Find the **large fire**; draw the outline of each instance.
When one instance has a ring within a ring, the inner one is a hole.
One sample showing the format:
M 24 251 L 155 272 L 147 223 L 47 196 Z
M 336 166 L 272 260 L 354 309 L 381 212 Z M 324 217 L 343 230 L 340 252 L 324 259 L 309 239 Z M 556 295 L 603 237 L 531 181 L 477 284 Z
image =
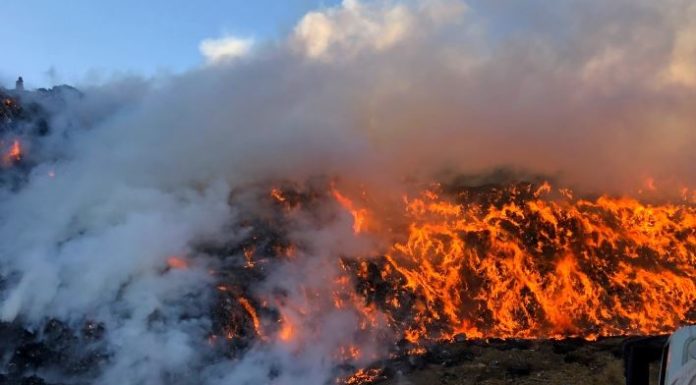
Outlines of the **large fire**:
M 458 187 L 434 185 L 416 196 L 402 198 L 400 217 L 381 218 L 363 191 L 354 198 L 332 186 L 324 195 L 274 187 L 267 197 L 284 217 L 317 199 L 333 200 L 353 217 L 354 236 L 388 238 L 388 247 L 371 255 L 335 258 L 340 267 L 332 295 L 335 309 L 351 308 L 361 316 L 361 331 L 385 323 L 393 333 L 393 343 L 404 347 L 397 354 L 421 354 L 429 344 L 462 336 L 469 338 L 547 338 L 580 337 L 591 339 L 601 336 L 664 333 L 696 318 L 696 206 L 691 202 L 648 204 L 631 198 L 603 196 L 590 199 L 575 198 L 569 189 L 554 189 L 548 184 L 515 183 L 503 186 Z M 261 341 L 289 342 L 298 337 L 298 327 L 316 311 L 310 303 L 323 293 L 309 293 L 304 304 L 289 304 L 278 298 L 251 298 L 224 286 L 220 290 L 235 297 L 245 319 L 235 319 L 229 338 L 247 338 L 250 331 Z M 245 269 L 255 269 L 269 257 L 269 249 L 285 260 L 291 260 L 294 246 L 281 242 L 270 248 L 245 245 Z M 356 346 L 343 346 L 337 354 L 350 362 L 363 354 Z
M 395 242 L 384 257 L 362 261 L 357 272 L 360 281 L 370 282 L 370 269 L 376 269 L 381 281 L 390 286 L 381 298 L 370 297 L 374 285 L 367 284 L 362 294 L 390 314 L 400 314 L 397 310 L 405 306 L 411 310 L 407 316 L 392 319 L 394 325 L 409 325 L 402 328 L 404 337 L 411 342 L 448 339 L 460 333 L 473 337 L 527 338 L 580 336 L 590 339 L 606 335 L 663 333 L 694 317 L 696 294 L 696 207 L 688 204 L 648 205 L 633 199 L 602 196 L 593 200 L 576 199 L 566 190 L 561 190 L 561 199 L 551 199 L 551 186 L 544 184 L 537 188 L 526 184 L 478 191 L 466 190 L 456 192 L 452 198 L 443 198 L 437 191 L 426 191 L 421 196 L 405 200 L 405 217 L 409 223 L 406 239 Z

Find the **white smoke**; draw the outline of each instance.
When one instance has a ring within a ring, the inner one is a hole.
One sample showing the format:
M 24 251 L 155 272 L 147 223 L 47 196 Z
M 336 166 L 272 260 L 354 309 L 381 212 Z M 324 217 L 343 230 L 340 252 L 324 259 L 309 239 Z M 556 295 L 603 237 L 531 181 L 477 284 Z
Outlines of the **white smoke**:
M 296 321 L 323 324 L 323 328 L 300 329 L 313 335 L 303 346 L 257 345 L 240 361 L 206 364 L 211 353 L 204 342 L 211 322 L 207 314 L 211 281 L 205 259 L 195 259 L 194 243 L 207 239 L 228 239 L 235 224 L 235 210 L 226 203 L 231 189 L 273 179 L 303 180 L 316 175 L 336 176 L 389 191 L 406 177 L 430 178 L 440 171 L 475 172 L 505 165 L 558 176 L 587 190 L 627 191 L 648 175 L 664 181 L 694 186 L 696 97 L 693 27 L 696 23 L 696 8 L 687 0 L 647 1 L 581 1 L 545 6 L 550 22 L 537 24 L 537 15 L 522 13 L 511 22 L 507 4 L 456 1 L 346 1 L 341 5 L 308 13 L 285 40 L 250 51 L 244 60 L 225 61 L 150 83 L 133 79 L 82 90 L 86 96 L 72 101 L 53 122 L 54 133 L 44 141 L 39 164 L 19 191 L 2 191 L 0 206 L 0 275 L 17 277 L 1 298 L 0 318 L 36 325 L 51 316 L 77 323 L 89 318 L 105 323 L 111 360 L 96 382 L 106 384 L 143 383 L 326 383 L 333 374 L 332 348 L 351 340 L 356 320 L 349 312 L 326 312 L 316 319 Z M 337 257 L 364 252 L 345 219 L 318 229 L 300 227 L 294 237 L 312 245 L 300 262 L 275 273 L 258 290 L 280 285 L 292 295 L 303 283 L 319 290 L 330 282 Z M 248 51 L 238 44 L 202 49 L 211 60 Z M 191 269 L 165 271 L 168 256 L 192 257 Z M 363 348 L 383 354 L 367 343 Z
M 199 46 L 199 49 L 201 53 L 205 58 L 207 62 L 212 64 L 244 56 L 248 54 L 254 43 L 253 39 L 247 38 L 240 38 L 232 36 L 227 36 L 217 39 L 206 39 L 202 41 Z

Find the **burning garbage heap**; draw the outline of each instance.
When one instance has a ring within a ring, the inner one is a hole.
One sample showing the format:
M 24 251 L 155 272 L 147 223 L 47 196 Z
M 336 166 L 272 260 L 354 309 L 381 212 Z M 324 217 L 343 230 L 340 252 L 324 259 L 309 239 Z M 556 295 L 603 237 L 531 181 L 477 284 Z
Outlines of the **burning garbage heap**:
M 303 184 L 278 184 L 257 188 L 252 207 L 258 208 L 244 220 L 249 230 L 244 240 L 204 250 L 222 259 L 218 270 L 214 272 L 218 283 L 211 344 L 223 345 L 231 357 L 242 355 L 253 343 L 270 344 L 311 337 L 297 332 L 297 313 L 312 323 L 311 303 L 323 296 L 331 296 L 335 309 L 350 308 L 359 316 L 355 342 L 363 332 L 378 340 L 389 352 L 368 359 L 416 357 L 436 352 L 438 344 L 456 341 L 487 339 L 553 339 L 578 338 L 592 340 L 608 336 L 664 334 L 681 324 L 696 321 L 696 268 L 696 207 L 693 202 L 645 203 L 630 198 L 603 196 L 576 198 L 571 190 L 554 187 L 544 181 L 469 185 L 460 181 L 430 185 L 417 196 L 403 196 L 401 217 L 378 217 L 376 207 L 365 192 L 350 198 L 329 182 Z M 325 205 L 333 205 L 351 215 L 355 234 L 389 239 L 386 248 L 373 254 L 336 256 L 337 271 L 331 291 L 322 293 L 306 289 L 304 303 L 295 304 L 280 288 L 260 295 L 254 289 L 280 264 L 293 263 L 303 246 L 290 241 L 297 221 L 326 221 Z M 358 342 L 337 347 L 336 355 L 345 365 L 342 373 L 348 383 L 374 381 L 384 374 L 382 368 L 369 373 L 354 364 L 366 354 Z
M 609 336 L 661 334 L 696 319 L 696 199 L 694 167 L 696 76 L 692 70 L 694 9 L 689 2 L 628 1 L 605 8 L 604 2 L 575 2 L 544 10 L 553 22 L 537 26 L 538 13 L 462 1 L 347 1 L 311 10 L 273 43 L 261 43 L 246 52 L 169 76 L 113 78 L 88 90 L 85 98 L 70 88 L 0 91 L 0 323 L 7 342 L 0 346 L 0 373 L 4 382 L 128 384 L 286 384 L 365 383 L 391 375 L 380 370 L 441 355 L 444 346 L 500 339 L 500 345 L 559 339 L 601 340 Z M 456 173 L 479 174 L 505 165 L 558 178 L 458 178 Z
M 336 381 L 350 384 L 378 382 L 391 376 L 402 367 L 416 368 L 422 360 L 453 361 L 465 359 L 443 347 L 453 342 L 477 345 L 482 341 L 506 341 L 515 346 L 523 340 L 594 339 L 610 336 L 661 334 L 681 324 L 696 321 L 696 206 L 691 201 L 648 203 L 625 197 L 576 197 L 570 189 L 557 188 L 542 180 L 470 184 L 461 180 L 425 185 L 419 193 L 403 196 L 388 211 L 365 190 L 336 187 L 342 184 L 329 178 L 319 178 L 305 182 L 272 182 L 232 191 L 228 204 L 238 210 L 240 231 L 227 242 L 202 242 L 196 246 L 195 256 L 171 256 L 167 270 L 188 269 L 191 260 L 204 260 L 213 281 L 215 294 L 210 310 L 212 324 L 208 341 L 211 351 L 226 360 L 237 361 L 259 346 L 286 346 L 292 354 L 301 354 L 323 336 L 327 313 L 339 312 L 353 316 L 348 336 L 330 345 Z M 58 320 L 47 320 L 43 330 L 26 330 L 19 321 L 0 325 L 3 336 L 4 378 L 44 384 L 33 372 L 51 370 L 71 379 L 91 379 L 109 359 L 109 348 L 103 344 L 104 326 L 86 319 L 83 325 L 67 325 Z M 301 269 L 302 274 L 324 274 L 319 285 L 294 279 L 291 286 L 283 286 L 278 274 L 292 270 L 288 266 L 313 265 L 309 244 L 296 234 L 305 228 L 319 229 L 347 217 L 353 241 L 369 238 L 368 247 L 355 254 L 336 255 L 324 260 L 335 268 Z M 269 378 L 279 375 L 270 370 Z
M 365 187 L 325 176 L 304 181 L 271 181 L 233 190 L 228 203 L 236 212 L 234 236 L 226 241 L 201 241 L 191 254 L 169 257 L 167 270 L 188 269 L 190 263 L 198 261 L 209 268 L 214 299 L 210 307 L 211 328 L 207 343 L 215 360 L 241 360 L 254 349 L 273 346 L 297 355 L 313 348 L 313 343 L 341 334 L 324 347 L 332 366 L 333 377 L 348 384 L 374 382 L 390 376 L 399 365 L 414 366 L 423 359 L 452 360 L 441 348 L 449 343 L 493 339 L 509 340 L 579 338 L 589 340 L 616 335 L 650 335 L 668 332 L 683 323 L 696 322 L 696 205 L 692 191 L 683 191 L 679 201 L 651 201 L 607 195 L 577 196 L 572 191 L 537 178 L 470 179 L 463 177 L 411 187 L 383 202 L 383 196 Z M 67 324 L 58 319 L 47 319 L 39 330 L 26 328 L 21 319 L 0 324 L 4 380 L 44 383 L 35 373 L 52 372 L 54 377 L 90 382 L 111 356 L 103 336 L 109 332 L 100 322 L 87 318 L 80 324 Z M 49 132 L 49 112 L 34 101 L 25 106 L 19 98 L 2 93 L 1 126 L 3 158 L 2 181 L 18 188 L 34 163 L 26 148 L 38 148 L 41 138 Z M 326 236 L 325 243 L 347 242 L 360 247 L 324 248 L 316 246 Z M 12 276 L 3 276 L 0 284 L 9 286 Z M 280 369 L 270 369 L 269 378 L 279 375 Z M 339 230 L 327 228 L 347 221 Z
M 470 353 L 451 353 L 450 343 L 518 345 L 524 340 L 597 339 L 613 336 L 662 334 L 696 319 L 696 203 L 693 190 L 680 191 L 682 199 L 670 201 L 622 196 L 582 195 L 537 178 L 506 176 L 502 178 L 453 178 L 437 183 L 411 184 L 400 193 L 374 191 L 363 185 L 325 176 L 303 181 L 272 181 L 237 188 L 230 193 L 228 203 L 236 215 L 228 240 L 201 240 L 190 253 L 169 257 L 164 274 L 196 265 L 208 268 L 214 298 L 209 308 L 210 330 L 206 343 L 210 362 L 240 362 L 258 349 L 280 350 L 295 358 L 323 344 L 316 358 L 327 357 L 332 379 L 349 384 L 377 382 L 428 361 L 451 362 L 470 358 Z M 109 331 L 100 321 L 87 317 L 79 323 L 47 318 L 39 328 L 26 326 L 22 319 L 0 323 L 2 367 L 0 381 L 15 383 L 46 384 L 41 375 L 74 383 L 90 383 L 112 358 L 109 344 L 104 340 Z M 50 132 L 48 110 L 36 101 L 25 102 L 9 94 L 1 94 L 0 127 L 3 154 L 2 183 L 18 189 L 36 162 L 42 138 Z M 271 364 L 265 374 L 270 380 L 282 374 L 283 366 Z M 15 281 L 13 276 L 0 276 L 0 294 Z

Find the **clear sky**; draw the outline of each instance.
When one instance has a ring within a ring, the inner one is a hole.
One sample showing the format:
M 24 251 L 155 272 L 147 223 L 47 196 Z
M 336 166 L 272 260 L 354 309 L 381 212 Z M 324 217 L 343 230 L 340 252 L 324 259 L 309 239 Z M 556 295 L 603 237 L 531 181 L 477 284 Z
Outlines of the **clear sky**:
M 134 73 L 148 76 L 161 71 L 178 72 L 201 64 L 203 59 L 198 49 L 201 40 L 229 35 L 250 38 L 259 41 L 283 37 L 307 11 L 337 4 L 340 0 L 0 0 L 0 83 L 10 87 L 17 75 L 23 75 L 27 87 L 38 87 L 61 83 L 78 83 L 103 80 L 112 74 Z

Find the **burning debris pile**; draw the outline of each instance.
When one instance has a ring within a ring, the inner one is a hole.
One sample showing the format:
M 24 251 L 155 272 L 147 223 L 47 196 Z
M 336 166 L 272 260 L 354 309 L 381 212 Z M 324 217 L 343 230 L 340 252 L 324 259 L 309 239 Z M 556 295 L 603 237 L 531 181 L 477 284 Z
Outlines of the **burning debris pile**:
M 402 182 L 402 190 L 379 191 L 338 178 L 327 177 L 245 184 L 225 192 L 229 236 L 195 239 L 189 250 L 168 258 L 157 278 L 174 276 L 179 272 L 207 270 L 206 286 L 186 293 L 181 312 L 169 315 L 158 305 L 144 317 L 148 330 L 173 322 L 194 323 L 206 334 L 195 345 L 205 346 L 194 367 L 203 371 L 231 361 L 243 368 L 262 354 L 264 364 L 249 381 L 302 378 L 319 360 L 323 371 L 316 377 L 347 384 L 363 384 L 394 380 L 401 374 L 433 365 L 479 365 L 495 365 L 481 358 L 527 342 L 572 339 L 581 345 L 608 337 L 663 334 L 684 323 L 696 322 L 696 196 L 693 190 L 681 189 L 680 200 L 654 199 L 650 196 L 580 195 L 536 177 L 528 178 L 496 174 L 492 177 L 451 178 L 439 183 Z M 21 318 L 0 322 L 3 341 L 1 380 L 10 383 L 88 383 L 102 376 L 117 355 L 110 334 L 115 326 L 83 314 L 70 322 L 48 317 L 27 325 Z M 45 91 L 24 104 L 21 98 L 3 94 L 0 132 L 3 138 L 2 182 L 11 190 L 20 190 L 40 158 L 43 137 L 49 136 L 50 104 L 41 104 L 53 93 Z M 22 279 L 11 270 L 2 271 L 0 293 L 10 303 L 7 291 Z M 523 374 L 545 368 L 536 364 L 522 367 Z M 298 364 L 294 358 L 306 355 L 310 364 Z
M 337 383 L 362 384 L 379 382 L 433 364 L 468 365 L 489 354 L 533 340 L 600 340 L 608 336 L 653 335 L 668 332 L 681 324 L 696 322 L 696 206 L 687 192 L 681 201 L 643 201 L 628 197 L 602 196 L 577 196 L 569 189 L 555 187 L 541 179 L 476 180 L 461 178 L 420 186 L 410 185 L 401 196 L 389 196 L 323 176 L 303 182 L 269 182 L 240 187 L 230 192 L 227 205 L 236 214 L 229 228 L 232 237 L 199 240 L 188 254 L 168 257 L 162 276 L 203 266 L 208 269 L 209 283 L 204 293 L 189 293 L 190 298 L 213 298 L 207 310 L 181 313 L 179 319 L 209 319 L 204 368 L 216 362 L 243 362 L 259 351 L 283 351 L 293 358 L 315 348 L 314 342 L 325 345 L 317 351 L 330 357 L 327 370 Z M 104 338 L 109 335 L 108 325 L 85 318 L 68 324 L 58 319 L 44 319 L 39 329 L 23 327 L 21 320 L 0 323 L 4 344 L 2 380 L 17 383 L 52 383 L 50 379 L 69 379 L 69 383 L 91 382 L 115 356 Z M 261 376 L 271 381 L 288 369 L 274 360 Z M 164 317 L 158 308 L 146 317 L 148 325 L 157 324 Z M 319 246 L 348 241 L 353 247 Z M 18 157 L 5 172 L 22 167 Z M 7 111 L 21 111 L 12 101 Z
M 337 311 L 352 313 L 357 319 L 346 343 L 334 345 L 335 376 L 347 384 L 378 382 L 433 362 L 471 362 L 475 356 L 446 353 L 457 346 L 472 347 L 492 339 L 508 339 L 512 347 L 523 339 L 563 339 L 579 337 L 592 340 L 606 336 L 664 333 L 683 323 L 696 322 L 696 273 L 693 259 L 696 254 L 696 207 L 689 202 L 649 204 L 622 197 L 575 198 L 570 190 L 554 188 L 546 182 L 513 182 L 479 185 L 456 183 L 432 185 L 414 197 L 404 196 L 399 204 L 402 216 L 381 217 L 377 214 L 385 211 L 364 191 L 351 198 L 324 177 L 305 183 L 262 184 L 231 193 L 228 204 L 240 210 L 241 236 L 224 243 L 202 242 L 194 254 L 208 262 L 216 295 L 209 312 L 213 321 L 208 339 L 209 347 L 231 360 L 240 360 L 256 346 L 288 345 L 297 354 L 321 334 L 322 322 L 316 323 L 318 312 Z M 52 319 L 38 335 L 13 324 L 2 324 L 7 343 L 5 376 L 28 375 L 38 368 L 66 371 L 72 377 L 92 375 L 110 356 L 99 344 L 105 326 L 91 323 L 76 331 Z M 347 217 L 354 237 L 377 239 L 373 252 L 332 257 L 335 268 L 326 270 L 330 286 L 323 292 L 312 286 L 296 288 L 300 296 L 277 284 L 276 274 L 312 254 L 294 232 L 303 227 L 320 227 Z M 190 263 L 182 257 L 169 257 L 168 270 L 190 269 Z M 384 347 L 384 351 L 365 350 L 370 341 Z
M 687 192 L 681 201 L 648 203 L 628 197 L 596 196 L 577 197 L 570 189 L 555 187 L 539 178 L 526 181 L 509 177 L 503 180 L 456 178 L 447 182 L 407 188 L 411 192 L 382 201 L 364 186 L 352 186 L 326 177 L 300 182 L 263 183 L 235 189 L 226 203 L 236 212 L 234 236 L 226 241 L 201 240 L 188 255 L 168 257 L 165 272 L 190 269 L 195 264 L 208 267 L 214 294 L 209 310 L 210 325 L 207 343 L 211 360 L 242 361 L 257 349 L 284 349 L 296 356 L 333 333 L 330 314 L 341 320 L 342 335 L 327 345 L 324 353 L 332 356 L 331 376 L 346 384 L 374 383 L 441 361 L 454 365 L 475 360 L 475 356 L 447 353 L 458 346 L 475 346 L 491 339 L 507 339 L 512 346 L 520 341 L 577 338 L 592 340 L 609 336 L 664 334 L 683 323 L 696 322 L 696 206 Z M 103 340 L 109 329 L 86 318 L 84 328 L 48 318 L 39 331 L 25 328 L 18 322 L 1 324 L 5 344 L 3 379 L 44 383 L 34 373 L 54 373 L 48 377 L 90 382 L 113 356 Z M 354 249 L 342 247 L 337 255 L 315 247 L 327 229 L 360 246 Z M 6 133 L 12 133 L 23 111 L 17 101 L 5 102 Z M 13 146 L 7 152 L 12 159 L 5 173 L 21 167 L 22 152 Z M 266 375 L 270 379 L 282 374 L 271 367 Z M 285 274 L 301 276 L 285 281 Z M 160 318 L 156 310 L 148 319 Z
M 213 309 L 216 321 L 210 343 L 224 341 L 233 357 L 255 343 L 268 344 L 312 337 L 297 335 L 297 313 L 301 314 L 299 322 L 311 322 L 312 306 L 330 297 L 335 309 L 349 309 L 359 316 L 355 336 L 365 333 L 389 347 L 389 357 L 420 356 L 441 342 L 491 338 L 558 339 L 578 337 L 592 340 L 602 336 L 661 334 L 681 324 L 696 321 L 696 271 L 693 260 L 696 253 L 696 206 L 688 202 L 649 204 L 628 198 L 598 197 L 577 199 L 569 189 L 556 189 L 547 183 L 516 182 L 471 186 L 453 183 L 432 186 L 418 196 L 402 198 L 403 217 L 377 217 L 366 192 L 351 200 L 328 182 L 259 188 L 252 207 L 263 207 L 243 221 L 249 230 L 245 239 L 232 245 L 204 249 L 207 254 L 223 257 L 220 271 L 216 271 L 218 299 Z M 389 240 L 387 249 L 360 256 L 336 256 L 337 270 L 331 292 L 303 291 L 303 303 L 295 303 L 281 288 L 259 296 L 254 290 L 276 266 L 293 262 L 304 246 L 291 241 L 297 221 L 327 222 L 326 205 L 332 205 L 351 214 L 356 237 L 371 236 Z M 363 353 L 358 344 L 341 346 L 335 353 L 350 367 Z M 347 382 L 364 382 L 350 376 Z M 231 203 L 239 202 L 234 194 Z
M 0 92 L 0 330 L 9 342 L 0 352 L 0 379 L 12 383 L 221 385 L 362 383 L 399 380 L 398 371 L 434 364 L 497 366 L 482 357 L 511 345 L 530 353 L 569 338 L 594 354 L 614 354 L 594 349 L 613 336 L 662 334 L 696 319 L 696 175 L 694 169 L 696 78 L 692 61 L 695 8 L 687 1 L 573 1 L 539 9 L 532 1 L 511 9 L 481 1 L 347 1 L 306 14 L 287 37 L 176 75 L 157 75 L 154 79 L 120 78 L 78 92 L 68 87 Z M 536 363 L 511 369 L 510 376 L 542 372 L 549 366 Z M 544 178 L 514 174 L 486 177 L 492 169 L 529 171 Z M 583 356 L 585 374 L 597 368 L 594 361 Z M 550 348 L 554 362 L 568 358 Z M 85 332 L 85 325 L 97 325 L 95 336 Z M 484 376 L 496 370 L 470 369 Z

